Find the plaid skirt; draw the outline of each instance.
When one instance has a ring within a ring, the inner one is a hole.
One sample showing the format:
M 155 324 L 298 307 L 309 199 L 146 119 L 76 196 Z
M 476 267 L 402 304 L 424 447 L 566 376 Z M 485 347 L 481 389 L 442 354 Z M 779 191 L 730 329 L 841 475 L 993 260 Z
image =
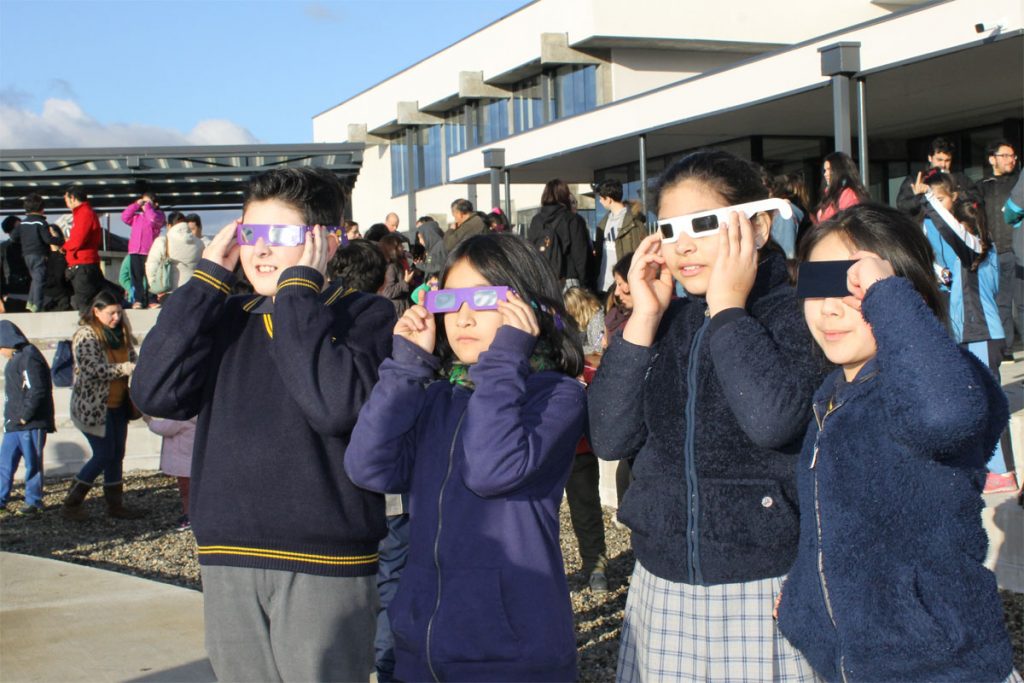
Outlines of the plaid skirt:
M 668 581 L 651 574 L 637 561 L 632 577 L 625 610 L 616 678 L 621 683 L 662 681 L 782 681 L 807 682 L 820 681 L 810 665 L 777 629 L 772 614 L 775 597 L 781 588 L 784 576 L 749 582 L 708 586 L 698 586 Z

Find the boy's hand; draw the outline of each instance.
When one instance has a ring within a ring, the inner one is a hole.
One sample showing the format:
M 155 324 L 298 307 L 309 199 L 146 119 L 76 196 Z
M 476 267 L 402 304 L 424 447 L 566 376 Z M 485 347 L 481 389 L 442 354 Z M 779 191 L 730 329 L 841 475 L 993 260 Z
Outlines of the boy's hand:
M 842 300 L 845 304 L 857 310 L 861 310 L 861 303 L 869 289 L 876 283 L 882 280 L 895 275 L 892 265 L 878 255 L 868 251 L 858 251 L 850 257 L 857 262 L 847 271 L 847 286 L 851 294 Z
M 717 257 L 710 277 L 706 297 L 708 307 L 711 317 L 728 308 L 745 308 L 746 301 L 753 286 L 757 272 L 758 250 L 755 240 L 754 229 L 749 219 L 741 212 L 730 212 L 729 221 L 719 235 L 719 244 Z
M 436 327 L 434 315 L 421 305 L 414 305 L 406 311 L 396 324 L 394 334 L 402 337 L 415 344 L 428 353 L 433 353 L 436 342 Z
M 509 291 L 507 301 L 498 301 L 498 310 L 502 317 L 503 324 L 525 332 L 534 337 L 539 336 L 540 330 L 535 313 L 532 307 L 526 303 L 515 293 Z
M 323 227 L 316 225 L 307 235 L 304 245 L 303 251 L 296 265 L 314 268 L 326 278 L 326 273 L 328 260 L 328 252 L 327 241 Z
M 237 227 L 241 222 L 241 217 L 222 228 L 211 241 L 210 245 L 205 248 L 202 257 L 223 267 L 229 271 L 233 271 L 238 262 L 239 254 L 239 247 L 236 236 L 237 232 Z

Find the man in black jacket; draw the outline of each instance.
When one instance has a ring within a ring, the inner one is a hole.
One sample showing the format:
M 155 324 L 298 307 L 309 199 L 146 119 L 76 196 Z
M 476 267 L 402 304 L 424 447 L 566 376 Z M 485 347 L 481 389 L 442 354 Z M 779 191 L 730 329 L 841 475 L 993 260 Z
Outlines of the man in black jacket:
M 37 192 L 26 195 L 23 204 L 26 215 L 11 235 L 12 241 L 20 243 L 24 260 L 28 269 L 31 280 L 27 309 L 32 312 L 43 311 L 43 290 L 46 278 L 47 263 L 50 252 L 50 246 L 53 242 L 49 226 L 44 215 L 44 200 Z
M 1016 263 L 1013 245 L 1015 231 L 1003 218 L 1003 207 L 1019 176 L 1017 165 L 1017 156 L 1012 145 L 1005 140 L 996 140 L 988 146 L 988 161 L 994 174 L 978 183 L 978 189 L 983 200 L 987 227 L 997 251 L 999 271 L 999 290 L 997 296 L 999 314 L 1006 337 L 1003 352 L 1004 359 L 1012 360 L 1011 348 L 1014 340 L 1014 324 L 1012 312 L 1013 287 Z
M 911 173 L 904 180 L 900 187 L 897 197 L 897 208 L 901 211 L 912 216 L 917 216 L 924 206 L 928 186 L 922 182 L 923 174 L 933 168 L 937 168 L 946 173 L 950 173 L 958 192 L 970 191 L 975 189 L 974 184 L 962 173 L 952 171 L 953 157 L 955 150 L 955 145 L 944 138 L 939 137 L 932 141 L 927 159 L 929 168 L 915 174 Z
M 0 354 L 7 359 L 4 375 L 5 381 L 4 433 L 0 449 L 0 506 L 6 506 L 14 475 L 21 457 L 25 459 L 25 505 L 17 511 L 21 514 L 37 513 L 43 509 L 42 491 L 43 475 L 42 454 L 47 434 L 54 431 L 54 408 L 49 367 L 39 350 L 30 343 L 18 327 L 4 319 L 0 324 Z

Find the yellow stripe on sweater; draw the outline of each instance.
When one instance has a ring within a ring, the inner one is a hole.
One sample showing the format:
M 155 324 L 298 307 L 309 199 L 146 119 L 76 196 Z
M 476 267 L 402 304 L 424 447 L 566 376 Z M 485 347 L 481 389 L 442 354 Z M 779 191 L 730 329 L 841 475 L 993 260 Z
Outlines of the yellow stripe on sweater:
M 349 565 L 372 564 L 378 561 L 379 554 L 375 553 L 369 555 L 349 556 L 337 556 L 313 554 L 255 548 L 231 546 L 200 546 L 197 551 L 201 555 L 215 555 L 219 554 L 265 558 L 329 565 Z
M 319 293 L 322 289 L 313 281 L 305 278 L 294 277 L 278 282 L 278 291 L 287 286 L 302 286 L 310 288 Z
M 230 289 L 227 284 L 204 272 L 199 270 L 195 270 L 192 276 L 206 283 L 218 290 L 226 294 L 230 294 Z

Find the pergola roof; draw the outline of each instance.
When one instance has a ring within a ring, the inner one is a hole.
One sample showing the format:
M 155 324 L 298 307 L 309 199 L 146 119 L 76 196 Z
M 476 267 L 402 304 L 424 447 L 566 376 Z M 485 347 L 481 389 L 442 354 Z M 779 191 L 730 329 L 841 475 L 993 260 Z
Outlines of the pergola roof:
M 353 186 L 362 161 L 363 145 L 359 143 L 328 143 L 324 144 L 296 144 L 211 146 L 39 149 L 0 150 L 0 214 L 22 213 L 22 198 L 33 190 L 44 196 L 47 209 L 66 210 L 61 187 L 72 182 L 84 187 L 94 208 L 98 210 L 120 210 L 146 190 L 154 192 L 165 207 L 183 210 L 241 207 L 243 186 L 251 175 L 277 167 L 310 166 L 331 169 L 348 189 Z

